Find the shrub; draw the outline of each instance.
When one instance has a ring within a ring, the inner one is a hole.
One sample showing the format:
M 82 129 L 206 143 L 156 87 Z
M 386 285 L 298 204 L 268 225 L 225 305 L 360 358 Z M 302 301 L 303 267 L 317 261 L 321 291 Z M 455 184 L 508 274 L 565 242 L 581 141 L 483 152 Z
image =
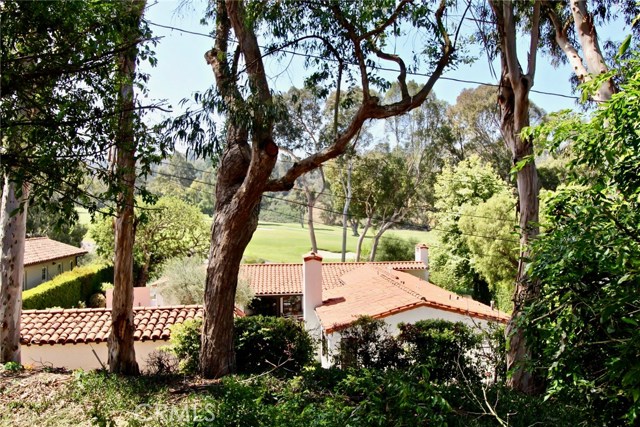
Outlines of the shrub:
M 202 304 L 206 279 L 206 269 L 203 258 L 197 257 L 186 257 L 171 258 L 164 264 L 161 277 L 167 280 L 159 286 L 159 291 L 165 301 L 170 304 Z
M 159 287 L 159 291 L 165 301 L 170 304 L 180 304 L 187 305 L 203 303 L 205 282 L 206 282 L 206 267 L 204 259 L 197 257 L 179 257 L 168 260 L 163 267 L 162 276 L 165 280 Z M 239 279 L 235 300 L 236 304 L 242 307 L 247 307 L 255 295 L 253 291 L 246 280 Z
M 275 317 L 251 316 L 235 319 L 235 340 L 236 368 L 239 373 L 253 374 L 270 371 L 277 367 L 276 373 L 287 373 L 298 372 L 312 360 L 313 348 L 312 340 L 301 324 L 291 319 Z M 199 368 L 199 356 L 201 341 L 202 319 L 195 319 L 171 326 L 171 340 L 168 350 L 180 360 L 179 368 L 182 373 L 191 374 L 198 372 Z
M 179 362 L 175 356 L 170 352 L 164 349 L 159 349 L 151 352 L 148 356 L 146 361 L 148 374 L 157 376 L 168 375 L 175 373 L 179 365 Z
M 413 363 L 427 366 L 430 371 L 432 380 L 439 381 L 445 381 L 458 378 L 461 373 L 468 380 L 477 380 L 479 372 L 475 369 L 472 354 L 477 347 L 481 340 L 480 335 L 474 332 L 471 328 L 460 322 L 453 323 L 448 321 L 431 319 L 418 321 L 414 324 L 399 324 L 400 334 L 398 338 L 404 345 L 407 359 Z
M 176 356 L 179 361 L 178 366 L 180 372 L 187 374 L 194 374 L 198 372 L 199 368 L 199 356 L 201 344 L 202 319 L 190 319 L 183 322 L 175 324 L 170 327 L 171 336 L 168 351 Z
M 390 235 L 391 236 L 382 237 L 376 254 L 376 261 L 410 261 L 414 260 L 415 254 L 415 247 L 418 242 L 416 239 L 405 240 L 396 236 Z
M 100 287 L 102 282 L 113 280 L 113 267 L 108 265 L 100 264 L 78 267 L 71 271 L 60 274 L 53 279 L 23 293 L 23 309 L 44 309 L 53 307 L 70 308 L 76 306 L 80 303 L 85 303 L 93 294 L 101 291 Z
M 106 296 L 101 293 L 94 293 L 89 299 L 88 306 L 91 308 L 105 308 L 106 306 Z
M 398 341 L 391 336 L 384 321 L 367 316 L 361 316 L 346 329 L 341 332 L 341 339 L 335 361 L 343 368 L 373 368 L 382 369 L 400 366 L 404 363 L 402 349 Z
M 266 372 L 272 370 L 276 367 L 282 368 L 275 371 L 280 374 L 285 373 L 298 372 L 313 359 L 313 344 L 311 338 L 302 325 L 294 320 L 280 317 L 249 316 L 242 318 L 236 318 L 235 323 L 235 334 L 236 368 L 239 373 L 246 373 L 250 374 Z

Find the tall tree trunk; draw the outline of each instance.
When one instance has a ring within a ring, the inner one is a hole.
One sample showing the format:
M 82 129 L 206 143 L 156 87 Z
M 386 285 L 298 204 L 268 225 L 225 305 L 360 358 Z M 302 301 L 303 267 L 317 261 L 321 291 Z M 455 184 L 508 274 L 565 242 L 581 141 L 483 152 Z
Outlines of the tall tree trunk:
M 227 134 L 229 139 L 220 164 L 216 188 L 216 205 L 204 298 L 204 320 L 200 358 L 201 374 L 208 378 L 217 378 L 233 372 L 235 361 L 233 343 L 233 322 L 234 302 L 238 281 L 238 274 L 243 253 L 257 227 L 262 188 L 256 188 L 248 194 L 242 191 L 244 181 L 256 177 L 246 176 L 252 155 L 247 139 L 247 129 L 236 129 L 232 124 L 228 129 Z M 261 182 L 265 183 L 268 176 L 268 170 L 264 170 L 265 175 Z
M 134 123 L 135 107 L 133 83 L 135 78 L 137 49 L 135 42 L 139 36 L 139 27 L 146 0 L 132 0 L 129 5 L 133 23 L 127 30 L 123 40 L 132 43 L 133 47 L 119 55 L 118 72 L 121 79 L 119 98 L 121 110 L 115 144 L 116 150 L 116 170 L 119 193 L 117 204 L 117 214 L 115 224 L 115 247 L 113 304 L 111 312 L 112 322 L 108 345 L 108 362 L 110 372 L 128 375 L 139 375 L 139 368 L 135 357 L 134 338 L 135 330 L 133 308 L 133 249 L 135 234 L 134 196 L 136 173 L 136 144 L 134 132 Z
M 311 248 L 312 252 L 317 253 L 318 249 L 317 243 L 314 226 L 314 221 L 313 217 L 314 211 L 314 206 L 316 202 L 316 198 L 312 197 L 307 191 L 308 203 L 308 217 L 307 221 L 309 232 L 311 244 Z
M 522 139 L 520 133 L 523 128 L 529 125 L 529 108 L 528 91 L 515 95 L 503 73 L 500 94 L 502 117 L 501 126 L 503 137 L 512 151 L 514 164 L 529 157 L 531 159 L 517 173 L 518 202 L 519 206 L 520 243 L 521 251 L 518 263 L 518 274 L 513 298 L 514 310 L 505 332 L 509 343 L 509 349 L 507 353 L 507 368 L 513 372 L 507 381 L 508 385 L 514 388 L 527 393 L 537 393 L 541 383 L 525 365 L 533 358 L 524 336 L 524 331 L 517 326 L 525 308 L 538 294 L 538 285 L 527 277 L 525 270 L 527 264 L 531 258 L 529 247 L 530 243 L 539 233 L 538 221 L 539 217 L 539 182 L 534 158 L 533 142 L 529 139 Z
M 540 391 L 542 382 L 532 371 L 529 364 L 532 360 L 532 354 L 522 329 L 517 326 L 527 305 L 539 295 L 539 286 L 526 275 L 526 265 L 531 259 L 529 244 L 538 235 L 539 183 L 534 159 L 533 140 L 521 136 L 522 130 L 529 125 L 529 92 L 534 82 L 536 59 L 536 53 L 539 37 L 539 22 L 541 2 L 535 1 L 531 32 L 530 47 L 527 73 L 523 72 L 518 61 L 515 23 L 513 2 L 491 0 L 491 6 L 495 13 L 497 29 L 500 39 L 501 75 L 498 101 L 501 112 L 501 133 L 512 153 L 514 166 L 518 166 L 517 180 L 520 221 L 521 248 L 516 285 L 513 298 L 514 310 L 505 332 L 508 344 L 507 359 L 507 368 L 512 372 L 507 381 L 508 386 L 525 393 L 534 394 Z
M 24 255 L 26 231 L 26 222 L 29 192 L 28 186 L 24 184 L 20 195 L 16 190 L 16 184 L 10 180 L 9 176 L 5 174 L 3 188 L 0 217 L 0 238 L 2 246 L 2 253 L 0 263 L 0 320 L 2 324 L 0 331 L 0 363 L 14 362 L 21 363 L 20 340 L 20 322 L 22 306 L 22 287 L 24 279 Z
M 359 224 L 359 220 L 355 218 L 351 218 L 353 219 L 350 219 L 350 223 L 352 230 L 352 236 L 355 237 L 359 237 L 359 231 L 358 233 Z
M 360 262 L 361 258 L 361 251 L 363 242 L 366 235 L 371 225 L 372 219 L 371 217 L 368 217 L 366 221 L 365 225 L 359 238 L 357 243 L 356 254 L 356 262 Z
M 343 209 L 343 216 L 342 220 L 343 224 L 342 244 L 341 259 L 341 263 L 346 261 L 347 230 L 348 224 L 348 215 L 349 207 L 352 195 L 351 178 L 353 163 L 350 158 L 348 161 L 347 173 L 346 194 L 345 201 Z
M 376 257 L 377 249 L 380 239 L 385 232 L 394 224 L 393 220 L 388 222 L 383 223 L 383 224 L 374 236 L 372 243 L 372 247 L 369 259 L 370 262 L 374 262 Z

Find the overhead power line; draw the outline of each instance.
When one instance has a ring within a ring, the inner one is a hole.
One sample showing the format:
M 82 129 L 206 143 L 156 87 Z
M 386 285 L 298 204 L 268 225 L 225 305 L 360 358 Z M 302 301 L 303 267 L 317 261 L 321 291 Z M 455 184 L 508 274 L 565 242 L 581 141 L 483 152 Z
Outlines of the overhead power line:
M 486 219 L 494 221 L 509 222 L 513 221 L 509 219 L 483 216 L 458 212 L 446 213 L 436 210 L 431 205 L 425 205 L 417 204 L 412 206 L 400 205 L 397 207 L 421 209 L 433 213 L 445 214 L 451 216 L 462 216 Z M 314 192 L 317 194 L 324 195 L 328 197 L 335 197 L 343 200 L 348 197 L 345 195 L 326 192 Z M 162 176 L 171 177 L 179 179 L 191 179 L 190 177 L 186 177 L 159 171 L 153 172 Z M 364 203 L 368 201 L 356 196 L 351 196 L 349 199 Z M 215 186 L 215 184 L 196 179 L 191 180 L 199 183 L 210 186 Z M 472 181 L 456 180 L 440 180 L 440 182 L 456 182 L 461 183 L 470 182 Z M 304 189 L 295 187 L 290 190 L 295 191 L 304 192 Z M 194 167 L 193 170 L 205 173 L 212 173 Z M 160 162 L 161 164 L 170 165 L 170 163 Z M 493 185 L 496 185 L 493 183 L 489 183 Z
M 488 236 L 466 233 L 458 232 L 450 230 L 446 230 L 433 227 L 428 228 L 422 225 L 413 223 L 406 221 L 395 221 L 377 217 L 372 217 L 373 220 L 378 221 L 385 221 L 397 225 L 407 227 L 407 228 L 418 229 L 425 231 L 433 230 L 445 233 L 462 235 L 466 236 L 482 238 L 493 240 L 497 240 L 506 241 L 514 243 L 519 243 L 519 241 L 514 239 L 508 239 L 495 236 Z M 263 197 L 301 206 L 307 206 L 307 204 L 302 202 L 281 198 L 267 194 L 263 194 Z M 182 177 L 177 175 L 157 172 L 160 175 L 178 180 L 183 179 L 191 179 L 187 177 Z M 316 206 L 314 209 L 331 213 L 338 215 L 342 215 L 342 212 Z M 193 182 L 197 182 L 209 187 L 213 187 L 216 185 L 194 179 Z M 497 220 L 494 218 L 485 218 L 488 219 Z M 194 191 L 200 191 L 202 190 L 196 189 Z
M 334 62 L 339 62 L 335 59 L 318 55 L 303 53 L 288 49 L 275 49 L 268 53 L 282 52 L 298 56 Z M 196 32 L 172 26 L 155 23 L 156 22 L 147 21 L 148 24 L 162 28 L 178 31 L 188 34 L 205 37 L 211 39 L 216 39 L 210 34 Z M 499 87 L 499 84 L 450 77 L 442 76 L 438 79 L 476 85 L 480 86 Z M 580 100 L 580 97 L 552 92 L 530 89 L 530 92 L 569 99 Z M 400 71 L 391 68 L 372 65 L 369 68 L 381 71 L 398 72 Z M 430 74 L 406 71 L 406 75 L 431 78 Z M 237 43 L 237 40 L 229 39 L 230 42 Z M 356 66 L 354 63 L 346 63 L 347 65 Z M 260 48 L 265 49 L 267 47 L 259 45 Z

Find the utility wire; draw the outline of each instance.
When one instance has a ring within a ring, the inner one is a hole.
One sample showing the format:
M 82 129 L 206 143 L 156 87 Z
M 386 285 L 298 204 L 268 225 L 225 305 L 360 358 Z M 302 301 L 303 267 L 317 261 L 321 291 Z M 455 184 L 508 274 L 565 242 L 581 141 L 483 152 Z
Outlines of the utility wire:
M 372 220 L 389 222 L 396 225 L 404 226 L 408 228 L 417 229 L 425 231 L 433 230 L 445 233 L 462 235 L 466 236 L 482 238 L 493 240 L 500 240 L 515 243 L 519 243 L 519 240 L 502 238 L 495 236 L 487 236 L 441 229 L 433 227 L 428 228 L 422 225 L 408 222 L 406 221 L 394 221 L 372 216 Z M 281 198 L 266 194 L 262 196 L 270 199 L 277 200 L 302 206 L 307 206 L 307 204 L 302 202 Z M 313 207 L 315 209 L 331 213 L 338 215 L 342 215 L 342 212 L 335 211 L 330 209 L 318 207 Z M 176 175 L 163 173 L 157 173 L 160 175 L 179 180 L 188 178 L 182 177 Z M 213 187 L 215 185 L 205 182 L 206 181 L 193 180 L 207 186 Z M 486 218 L 491 219 L 495 220 L 495 218 Z M 194 189 L 198 191 L 202 190 Z
M 397 205 L 395 206 L 406 208 L 415 208 L 424 210 L 430 212 L 444 214 L 451 216 L 465 216 L 505 222 L 513 222 L 509 219 L 492 217 L 456 212 L 446 213 L 436 210 L 431 205 L 415 205 L 411 206 L 403 205 Z M 215 184 L 200 180 L 159 171 L 156 171 L 151 174 L 155 173 L 159 175 L 179 179 L 191 180 L 208 186 L 215 186 Z M 334 193 L 322 192 L 316 192 L 316 194 L 325 195 L 328 197 L 334 197 L 344 199 L 348 198 L 344 195 Z M 363 203 L 367 200 L 355 196 L 351 196 L 350 199 Z M 293 191 L 304 192 L 304 189 L 295 187 L 290 190 Z M 444 180 L 447 182 L 470 182 L 472 181 Z M 209 173 L 212 173 L 195 168 L 192 170 Z M 274 196 L 269 196 L 265 194 L 266 197 L 276 197 Z M 170 163 L 160 163 L 170 165 Z M 494 185 L 496 184 L 492 183 L 490 184 Z
M 303 53 L 287 49 L 274 49 L 267 53 L 282 52 L 307 58 L 319 59 L 334 62 L 340 62 L 335 59 L 318 55 Z M 159 27 L 178 31 L 193 35 L 201 36 L 211 39 L 216 39 L 210 34 L 195 32 L 180 28 L 147 21 L 148 24 Z M 499 84 L 442 76 L 439 79 L 482 86 L 499 87 Z M 570 95 L 532 89 L 529 89 L 530 92 L 551 96 L 559 97 L 576 100 L 580 100 L 580 97 Z M 398 72 L 400 71 L 391 68 L 372 65 L 369 68 L 381 71 Z M 407 71 L 406 75 L 431 78 L 430 74 Z M 352 66 L 356 66 L 358 64 L 346 62 L 344 64 Z M 229 42 L 237 43 L 237 40 L 229 39 Z M 263 49 L 268 49 L 267 47 L 260 45 L 258 46 Z

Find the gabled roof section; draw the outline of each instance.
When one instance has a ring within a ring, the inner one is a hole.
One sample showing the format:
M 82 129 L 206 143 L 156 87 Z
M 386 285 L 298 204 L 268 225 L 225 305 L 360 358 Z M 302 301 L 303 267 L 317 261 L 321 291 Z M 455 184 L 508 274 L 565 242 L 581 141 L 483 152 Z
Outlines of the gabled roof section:
M 366 265 L 342 275 L 343 286 L 324 291 L 322 306 L 316 308 L 316 312 L 324 329 L 329 333 L 346 327 L 359 317 L 365 315 L 375 318 L 382 318 L 419 307 L 429 307 L 440 310 L 452 312 L 478 319 L 505 322 L 509 319 L 508 315 L 469 298 L 465 298 L 420 279 L 410 274 L 372 265 Z
M 22 312 L 21 321 L 21 345 L 66 344 L 98 343 L 107 341 L 110 333 L 111 323 L 111 309 L 68 309 L 26 310 Z M 170 326 L 183 322 L 188 319 L 201 318 L 203 314 L 203 307 L 195 304 L 185 306 L 147 307 L 134 307 L 134 322 L 135 328 L 134 337 L 135 341 L 145 341 L 168 340 L 170 336 Z M 245 314 L 239 308 L 235 307 L 234 316 L 242 318 Z
M 83 255 L 87 253 L 87 251 L 83 249 L 47 238 L 48 237 L 37 237 L 33 238 L 26 238 L 25 243 L 24 266 L 28 266 L 70 257 Z
M 241 266 L 240 278 L 248 281 L 256 296 L 281 295 L 302 295 L 302 263 L 273 264 L 245 264 Z M 377 266 L 401 271 L 426 270 L 425 264 L 418 261 L 401 261 L 397 262 L 372 262 L 322 263 L 323 290 L 327 290 L 342 286 L 340 277 L 349 272 L 366 265 Z

